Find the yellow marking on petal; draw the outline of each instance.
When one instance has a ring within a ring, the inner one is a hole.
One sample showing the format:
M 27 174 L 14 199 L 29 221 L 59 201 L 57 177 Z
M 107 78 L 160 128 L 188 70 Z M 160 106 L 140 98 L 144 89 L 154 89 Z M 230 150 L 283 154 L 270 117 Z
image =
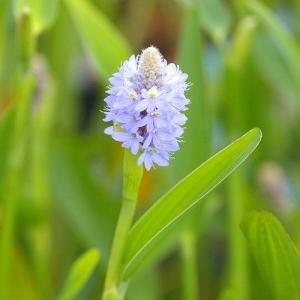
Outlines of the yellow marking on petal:
M 130 92 L 129 95 L 132 99 L 136 99 L 137 97 L 135 92 Z
M 154 117 L 159 116 L 160 116 L 160 112 L 156 111 L 157 112 L 153 112 L 152 115 L 152 116 L 156 116 Z

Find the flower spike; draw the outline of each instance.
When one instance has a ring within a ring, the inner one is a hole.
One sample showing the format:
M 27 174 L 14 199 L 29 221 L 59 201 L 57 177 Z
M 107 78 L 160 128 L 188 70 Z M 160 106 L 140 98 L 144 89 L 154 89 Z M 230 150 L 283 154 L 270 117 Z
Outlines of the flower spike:
M 135 155 L 139 152 L 139 157 L 137 161 L 139 165 L 144 164 L 146 169 L 149 170 L 156 165 L 161 166 L 167 166 L 172 153 L 179 150 L 179 140 L 183 133 L 183 126 L 187 119 L 183 113 L 187 108 L 189 101 L 185 96 L 185 92 L 188 86 L 187 79 L 188 76 L 180 70 L 178 66 L 172 63 L 168 64 L 157 48 L 150 46 L 142 51 L 141 55 L 137 56 L 132 56 L 126 61 L 122 65 L 117 73 L 113 74 L 109 80 L 111 85 L 107 92 L 108 95 L 105 100 L 107 106 L 104 121 L 108 122 L 112 121 L 113 125 L 105 129 L 105 133 L 112 136 L 113 139 L 122 143 L 122 147 L 127 148 Z

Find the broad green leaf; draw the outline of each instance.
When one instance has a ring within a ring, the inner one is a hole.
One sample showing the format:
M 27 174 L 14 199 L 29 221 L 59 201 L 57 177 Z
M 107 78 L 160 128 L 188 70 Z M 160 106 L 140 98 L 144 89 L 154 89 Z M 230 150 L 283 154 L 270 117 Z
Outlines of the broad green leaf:
M 62 300 L 69 300 L 73 299 L 79 292 L 88 280 L 90 276 L 96 267 L 99 262 L 100 258 L 100 252 L 96 249 L 90 249 L 76 260 L 72 266 L 65 284 L 61 296 L 57 299 Z
M 198 2 L 200 18 L 202 22 L 203 26 L 206 30 L 212 37 L 217 43 L 224 42 L 226 38 L 230 28 L 231 22 L 231 16 L 229 11 L 223 0 L 195 0 Z
M 89 51 L 95 62 L 101 75 L 107 78 L 114 72 L 116 71 L 122 61 L 128 58 L 130 54 L 129 46 L 123 37 L 104 15 L 87 1 L 83 0 L 65 0 L 66 7 L 70 13 L 76 28 L 85 46 Z
M 124 280 L 128 279 L 140 266 L 158 242 L 167 237 L 170 225 L 177 221 L 182 217 L 209 192 L 226 178 L 230 174 L 252 153 L 259 143 L 261 138 L 261 131 L 255 128 L 215 155 L 193 171 L 158 200 L 136 223 L 129 232 L 128 239 L 125 251 L 123 276 Z
M 168 254 L 175 250 L 178 246 L 178 235 L 186 231 L 191 229 L 194 224 L 196 226 L 193 227 L 194 233 L 197 237 L 202 236 L 205 230 L 208 226 L 211 221 L 213 215 L 215 215 L 217 211 L 220 207 L 220 200 L 216 197 L 207 197 L 197 205 L 197 210 L 189 210 L 185 216 L 185 218 L 182 218 L 176 222 L 174 222 L 168 227 L 164 237 L 156 242 L 151 249 L 151 253 L 149 252 L 143 261 L 143 270 L 141 273 L 150 269 L 158 262 L 162 261 Z
M 34 34 L 38 34 L 47 29 L 52 25 L 55 19 L 58 9 L 59 4 L 59 0 L 14 0 L 14 11 L 15 17 L 17 20 L 22 13 L 22 11 L 27 8 L 30 9 L 32 16 L 33 28 Z
M 276 299 L 281 300 L 288 299 L 293 300 L 300 299 L 300 258 L 299 253 L 289 236 L 277 218 L 268 212 L 255 212 L 249 212 L 243 220 L 241 226 L 242 230 L 248 241 L 249 246 L 252 252 L 262 277 L 270 291 Z

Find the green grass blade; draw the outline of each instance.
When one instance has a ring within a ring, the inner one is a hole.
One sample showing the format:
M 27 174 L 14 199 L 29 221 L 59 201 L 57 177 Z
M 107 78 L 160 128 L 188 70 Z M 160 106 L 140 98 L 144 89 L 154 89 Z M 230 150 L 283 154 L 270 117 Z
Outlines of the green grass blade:
M 52 1 L 46 0 L 14 0 L 14 10 L 15 18 L 18 19 L 22 12 L 25 7 L 31 10 L 33 21 L 33 30 L 35 34 L 38 34 L 50 27 L 53 23 L 57 14 L 59 4 L 59 0 L 50 0 Z
M 82 0 L 65 0 L 66 7 L 70 13 L 76 28 L 85 46 L 89 51 L 95 62 L 101 75 L 107 78 L 114 72 L 116 71 L 122 61 L 128 58 L 130 54 L 129 46 L 122 36 L 106 17 L 105 15 L 95 9 L 88 1 Z
M 242 230 L 248 241 L 251 250 L 253 254 L 262 277 L 275 299 L 281 300 L 286 299 L 295 300 L 300 298 L 300 256 L 294 244 L 281 224 L 271 213 L 265 212 L 254 212 L 249 213 L 244 219 L 241 226 Z
M 98 264 L 100 259 L 100 252 L 96 249 L 90 249 L 76 260 L 72 266 L 67 279 L 64 286 L 61 296 L 59 296 L 58 300 L 69 300 L 73 299 L 79 292 L 88 280 L 94 270 Z
M 288 30 L 274 15 L 269 9 L 269 8 L 260 3 L 256 1 L 248 1 L 246 5 L 250 12 L 256 15 L 259 20 L 261 20 L 264 26 L 272 37 L 280 50 L 282 59 L 283 59 L 293 79 L 298 87 L 300 86 L 300 51 L 296 39 L 292 36 Z
M 261 138 L 261 131 L 255 128 L 215 155 L 196 169 L 176 185 L 168 192 L 164 195 L 138 220 L 129 233 L 125 253 L 123 279 L 128 279 L 137 269 L 159 241 L 166 237 L 171 224 L 177 221 L 193 206 L 210 191 L 225 179 L 231 173 L 252 153 L 259 143 Z
M 206 30 L 212 37 L 216 43 L 223 43 L 225 40 L 229 31 L 231 23 L 231 17 L 230 12 L 225 4 L 223 0 L 202 0 L 198 2 L 200 16 L 203 26 Z
M 179 45 L 178 60 L 182 70 L 189 75 L 189 80 L 192 85 L 189 89 L 186 94 L 191 101 L 187 115 L 188 119 L 184 137 L 184 142 L 179 152 L 175 155 L 176 159 L 172 162 L 170 171 L 173 184 L 189 173 L 208 158 L 211 146 L 210 135 L 210 121 L 207 97 L 205 94 L 205 84 L 203 70 L 202 39 L 200 35 L 198 15 L 195 5 L 189 5 L 185 10 L 185 14 L 182 33 Z

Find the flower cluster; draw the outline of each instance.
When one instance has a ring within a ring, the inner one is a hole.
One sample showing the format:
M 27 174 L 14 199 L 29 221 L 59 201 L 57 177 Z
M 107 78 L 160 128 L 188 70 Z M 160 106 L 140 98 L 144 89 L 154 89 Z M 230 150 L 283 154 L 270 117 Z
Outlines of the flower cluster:
M 164 166 L 168 166 L 171 153 L 179 150 L 179 140 L 183 133 L 183 126 L 188 118 L 181 112 L 186 110 L 187 105 L 189 101 L 184 94 L 188 86 L 187 81 L 187 75 L 181 71 L 178 66 L 172 63 L 168 64 L 163 58 L 157 48 L 152 46 L 142 51 L 142 54 L 138 56 L 131 56 L 109 80 L 111 85 L 107 92 L 108 96 L 104 99 L 107 105 L 104 121 L 112 121 L 114 125 L 105 129 L 105 133 L 111 135 L 114 140 L 121 142 L 124 148 L 129 148 L 133 155 L 140 153 L 138 160 L 139 165 L 144 164 L 146 169 L 149 170 L 155 165 Z

